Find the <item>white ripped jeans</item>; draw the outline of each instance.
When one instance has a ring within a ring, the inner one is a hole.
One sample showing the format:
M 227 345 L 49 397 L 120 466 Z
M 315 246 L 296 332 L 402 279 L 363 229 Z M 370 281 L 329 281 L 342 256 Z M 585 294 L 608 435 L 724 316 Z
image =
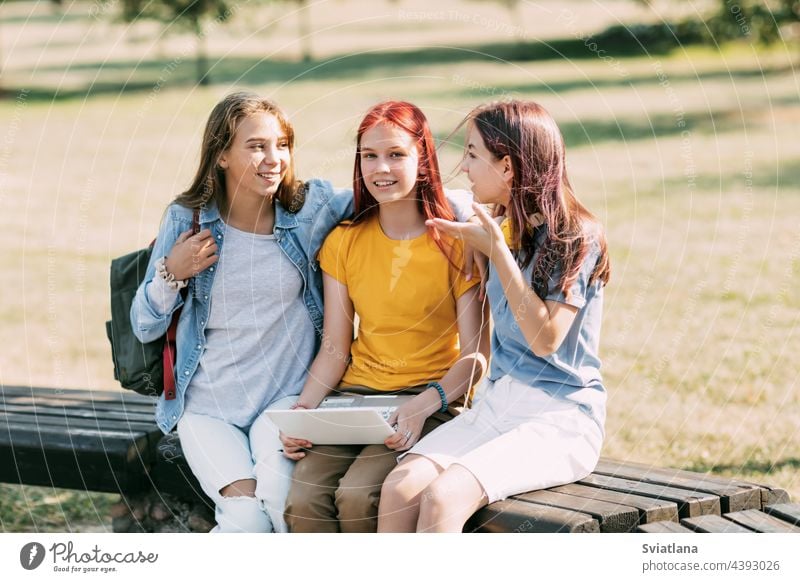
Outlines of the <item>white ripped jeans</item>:
M 204 491 L 214 501 L 217 525 L 211 532 L 287 532 L 283 514 L 295 463 L 282 455 L 278 429 L 263 412 L 248 429 L 242 429 L 210 416 L 185 412 L 178 423 L 177 429 L 185 458 Z M 254 479 L 256 483 L 255 497 L 225 497 L 219 492 L 234 481 Z M 290 408 L 298 396 L 291 396 L 280 399 L 269 406 L 269 410 Z

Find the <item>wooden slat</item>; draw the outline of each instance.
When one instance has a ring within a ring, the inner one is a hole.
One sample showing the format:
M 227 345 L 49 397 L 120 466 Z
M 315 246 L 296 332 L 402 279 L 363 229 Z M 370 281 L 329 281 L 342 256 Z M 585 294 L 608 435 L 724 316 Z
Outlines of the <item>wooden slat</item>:
M 761 502 L 762 507 L 769 504 L 786 503 L 790 501 L 788 493 L 782 489 L 741 479 L 724 477 L 707 473 L 701 473 L 683 470 L 668 468 L 655 467 L 651 465 L 633 462 L 603 458 L 600 460 L 609 462 L 622 463 L 628 466 L 657 471 L 663 474 L 669 474 L 680 475 L 690 478 L 700 475 L 706 481 L 723 485 L 734 485 L 746 488 L 760 488 L 762 497 Z
M 128 430 L 144 432 L 153 431 L 156 426 L 154 422 L 146 423 L 139 421 L 128 422 L 116 420 L 92 419 L 43 415 L 38 416 L 15 413 L 8 413 L 0 412 L 0 427 L 5 422 L 5 418 L 12 422 L 23 424 L 28 424 L 33 427 L 38 426 L 57 427 L 68 428 L 70 427 L 81 428 L 114 429 L 124 428 Z
M 28 424 L 22 424 L 11 422 L 3 422 L 0 426 L 0 446 L 29 446 L 68 450 L 104 450 L 116 447 L 117 443 L 126 443 L 133 439 L 146 438 L 147 434 L 143 432 L 120 429 L 116 430 L 104 430 L 84 428 L 77 428 L 66 431 L 60 428 L 43 426 L 37 427 L 32 427 Z
M 763 533 L 800 533 L 800 527 L 791 524 L 776 517 L 767 514 L 757 510 L 744 510 L 746 511 L 727 513 L 724 517 L 752 530 Z
M 71 416 L 77 418 L 100 418 L 108 420 L 121 420 L 119 421 L 132 420 L 147 422 L 153 420 L 153 415 L 148 413 L 143 413 L 127 412 L 123 410 L 111 411 L 93 411 L 87 408 L 64 408 L 52 406 L 20 406 L 4 404 L 0 404 L 0 412 L 15 413 L 32 415 Z
M 655 522 L 638 526 L 636 531 L 646 533 L 693 533 L 692 530 L 682 526 L 677 523 L 669 521 L 662 522 Z
M 531 504 L 517 499 L 506 499 L 484 507 L 472 516 L 465 527 L 464 531 L 525 533 L 600 532 L 598 521 L 586 514 L 557 508 Z
M 603 533 L 620 533 L 633 531 L 639 520 L 639 512 L 635 508 L 601 500 L 575 496 L 546 490 L 541 490 L 513 496 L 514 498 L 540 505 L 556 507 L 588 514 L 597 520 Z
M 625 463 L 608 459 L 601 459 L 593 473 L 659 485 L 663 485 L 711 494 L 720 498 L 721 512 L 727 512 L 761 508 L 761 489 L 754 485 L 737 484 L 732 481 L 710 480 L 703 474 L 665 468 L 651 467 Z
M 600 463 L 618 464 L 633 468 L 637 468 L 644 471 L 658 472 L 663 475 L 686 477 L 685 478 L 699 478 L 722 485 L 753 486 L 759 486 L 742 480 L 722 476 L 679 469 L 661 467 L 648 464 L 601 457 Z
M 40 387 L 12 386 L 0 386 L 0 400 L 6 397 L 39 395 L 45 397 L 59 398 L 58 397 L 76 398 L 84 400 L 94 400 L 110 402 L 141 403 L 152 403 L 156 401 L 153 397 L 143 396 L 131 391 L 124 391 L 69 389 L 59 389 Z
M 577 484 L 569 484 L 549 489 L 549 491 L 559 492 L 577 496 L 606 501 L 636 508 L 640 514 L 640 523 L 648 523 L 656 521 L 671 521 L 678 522 L 678 508 L 675 502 L 636 495 L 629 493 L 625 493 Z
M 633 480 L 611 477 L 603 475 L 592 474 L 578 482 L 581 484 L 619 492 L 634 494 L 673 502 L 677 504 L 680 517 L 691 517 L 710 514 L 720 515 L 721 509 L 719 498 L 713 495 L 679 488 L 638 482 Z
M 783 489 L 769 486 L 767 485 L 760 485 L 762 496 L 762 508 L 770 505 L 790 503 L 790 497 L 787 491 Z
M 794 525 L 800 526 L 800 503 L 779 503 L 777 504 L 769 505 L 764 508 L 764 511 L 769 514 L 784 521 Z
M 34 397 L 28 396 L 17 396 L 19 397 L 7 398 L 0 401 L 0 405 L 13 406 L 45 406 L 68 409 L 76 409 L 98 411 L 124 411 L 141 414 L 148 414 L 153 415 L 155 410 L 155 402 L 149 403 L 134 403 L 111 401 L 98 401 L 86 399 L 68 398 L 45 398 L 38 396 Z
M 734 522 L 719 516 L 713 515 L 705 515 L 681 520 L 681 524 L 695 532 L 700 533 L 753 533 L 752 531 Z
M 151 462 L 149 442 L 144 436 L 113 440 L 89 439 L 73 442 L 65 438 L 62 431 L 60 444 L 56 441 L 54 435 L 43 435 L 53 440 L 40 442 L 33 439 L 26 445 L 20 444 L 16 434 L 14 446 L 0 445 L 0 481 L 4 482 L 122 493 L 140 491 L 148 484 L 147 472 Z M 6 432 L 0 428 L 0 435 Z

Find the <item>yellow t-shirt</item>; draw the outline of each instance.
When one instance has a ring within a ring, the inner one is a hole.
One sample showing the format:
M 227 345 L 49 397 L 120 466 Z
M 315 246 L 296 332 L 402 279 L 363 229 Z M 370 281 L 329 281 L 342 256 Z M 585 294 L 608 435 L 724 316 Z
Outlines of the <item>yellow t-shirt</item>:
M 410 240 L 392 240 L 384 234 L 378 219 L 374 217 L 362 223 L 337 227 L 329 234 L 319 254 L 321 269 L 346 286 L 359 320 L 357 337 L 351 347 L 351 360 L 340 386 L 363 386 L 386 391 L 397 390 L 441 379 L 459 357 L 456 299 L 480 281 L 478 276 L 467 282 L 463 274 L 453 267 L 428 233 Z M 456 239 L 452 251 L 454 265 L 462 265 L 463 244 Z

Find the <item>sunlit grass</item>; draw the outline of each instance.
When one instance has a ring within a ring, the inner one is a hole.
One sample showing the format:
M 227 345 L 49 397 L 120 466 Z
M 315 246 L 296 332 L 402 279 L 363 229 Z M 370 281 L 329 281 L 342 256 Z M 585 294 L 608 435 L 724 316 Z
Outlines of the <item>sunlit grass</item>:
M 604 454 L 612 457 L 718 473 L 783 487 L 800 500 L 800 415 L 798 337 L 800 266 L 800 151 L 796 146 L 800 116 L 797 77 L 788 49 L 755 50 L 747 45 L 731 45 L 721 53 L 708 48 L 679 49 L 669 54 L 619 59 L 626 76 L 595 57 L 536 61 L 473 60 L 437 52 L 440 60 L 397 54 L 408 44 L 428 42 L 427 27 L 409 37 L 407 21 L 394 36 L 385 27 L 376 29 L 392 61 L 362 60 L 359 67 L 326 64 L 288 84 L 290 77 L 306 69 L 286 52 L 271 61 L 252 51 L 252 38 L 217 66 L 218 84 L 203 89 L 191 86 L 193 65 L 188 59 L 157 93 L 151 87 L 165 61 L 172 59 L 179 40 L 165 42 L 160 60 L 139 68 L 107 67 L 101 73 L 110 84 L 129 74 L 143 89 L 119 95 L 119 90 L 63 100 L 9 98 L 0 104 L 0 162 L 4 181 L 0 199 L 0 269 L 10 277 L 0 300 L 0 381 L 6 383 L 115 390 L 104 323 L 108 315 L 108 266 L 111 258 L 144 245 L 153 238 L 165 205 L 191 181 L 204 120 L 216 100 L 233 88 L 249 87 L 276 98 L 293 116 L 298 138 L 298 166 L 303 177 L 320 176 L 342 185 L 351 180 L 354 130 L 364 109 L 386 97 L 412 100 L 424 108 L 438 137 L 444 138 L 474 104 L 510 96 L 538 99 L 555 115 L 567 138 L 570 175 L 579 195 L 606 225 L 613 264 L 612 284 L 607 288 L 603 332 L 603 371 L 610 397 Z M 66 529 L 84 520 L 102 523 L 107 496 L 2 486 L 0 517 L 4 530 Z M 361 44 L 349 35 L 336 44 L 320 38 L 320 56 L 346 54 Z M 96 70 L 77 67 L 67 74 L 66 86 L 81 87 Z M 442 166 L 447 172 L 458 164 L 460 135 L 454 146 L 442 148 Z M 56 65 L 36 82 L 57 84 L 63 71 Z M 140 56 L 141 43 L 117 49 L 130 60 Z M 12 66 L 8 79 L 19 87 L 22 69 Z M 451 45 L 463 41 L 464 29 L 455 26 Z M 214 57 L 226 55 L 220 44 L 211 47 Z M 247 58 L 263 63 L 250 71 Z M 81 63 L 97 61 L 81 53 Z

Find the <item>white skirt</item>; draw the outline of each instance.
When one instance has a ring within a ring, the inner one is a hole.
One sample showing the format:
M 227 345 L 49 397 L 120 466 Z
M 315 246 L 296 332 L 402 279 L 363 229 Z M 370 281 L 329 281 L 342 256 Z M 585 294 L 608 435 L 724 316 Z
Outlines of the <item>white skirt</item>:
M 507 375 L 494 382 L 485 379 L 478 390 L 473 407 L 426 436 L 406 453 L 426 457 L 444 469 L 455 463 L 467 468 L 481 484 L 491 503 L 519 493 L 570 483 L 583 478 L 593 471 L 599 459 L 603 436 L 600 426 L 574 402 L 552 396 L 544 391 L 519 382 Z

